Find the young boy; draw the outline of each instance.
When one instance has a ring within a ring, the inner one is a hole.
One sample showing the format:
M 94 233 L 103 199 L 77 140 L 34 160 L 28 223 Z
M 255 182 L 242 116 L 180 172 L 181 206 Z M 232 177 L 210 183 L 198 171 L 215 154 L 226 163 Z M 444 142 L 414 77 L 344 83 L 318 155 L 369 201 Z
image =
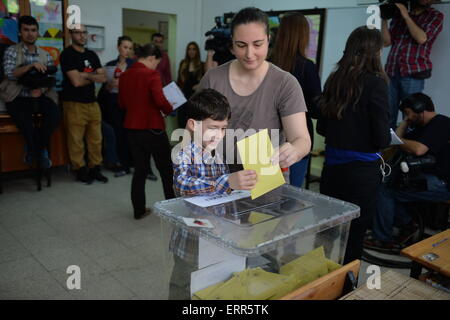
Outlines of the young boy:
M 226 165 L 220 162 L 218 158 L 212 154 L 224 136 L 231 114 L 231 110 L 227 100 L 222 94 L 212 89 L 206 89 L 195 95 L 189 102 L 187 108 L 187 115 L 188 119 L 186 127 L 190 134 L 191 138 L 191 142 L 180 151 L 174 165 L 174 185 L 177 196 L 191 196 L 217 193 L 221 194 L 225 193 L 229 193 L 233 190 L 251 190 L 255 187 L 256 181 L 256 173 L 253 171 L 245 170 L 230 174 Z
M 217 193 L 218 194 L 229 193 L 233 190 L 251 190 L 255 187 L 257 180 L 256 172 L 249 170 L 245 170 L 230 174 L 227 166 L 219 161 L 218 156 L 213 154 L 218 145 L 223 138 L 231 115 L 231 110 L 227 99 L 220 93 L 212 89 L 205 89 L 192 97 L 187 106 L 187 123 L 186 128 L 189 132 L 191 139 L 190 143 L 183 147 L 174 162 L 174 188 L 177 196 L 191 196 Z M 174 255 L 175 264 L 171 275 L 169 298 L 179 300 L 190 299 L 190 274 L 197 270 L 198 237 L 182 229 L 175 229 L 172 235 L 169 249 Z

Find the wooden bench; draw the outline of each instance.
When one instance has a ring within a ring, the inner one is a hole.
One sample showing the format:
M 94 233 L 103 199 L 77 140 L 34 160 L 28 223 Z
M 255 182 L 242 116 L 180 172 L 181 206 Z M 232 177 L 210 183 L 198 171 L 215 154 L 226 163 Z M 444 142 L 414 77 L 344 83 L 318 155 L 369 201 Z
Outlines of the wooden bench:
M 11 118 L 8 114 L 0 114 L 0 193 L 2 193 L 2 187 L 3 173 L 23 171 L 28 171 L 32 169 L 23 162 L 24 150 L 24 140 L 19 130 L 13 122 Z M 50 157 L 54 166 L 52 167 L 66 165 L 68 162 L 68 154 L 66 144 L 66 138 L 62 120 L 60 125 L 54 132 L 51 139 L 50 153 Z M 41 190 L 40 181 L 40 173 L 38 173 L 37 178 L 38 190 Z
M 401 254 L 412 260 L 411 272 L 410 276 L 413 278 L 418 279 L 422 271 L 423 266 L 438 272 L 446 277 L 450 277 L 450 229 L 428 238 L 402 250 Z

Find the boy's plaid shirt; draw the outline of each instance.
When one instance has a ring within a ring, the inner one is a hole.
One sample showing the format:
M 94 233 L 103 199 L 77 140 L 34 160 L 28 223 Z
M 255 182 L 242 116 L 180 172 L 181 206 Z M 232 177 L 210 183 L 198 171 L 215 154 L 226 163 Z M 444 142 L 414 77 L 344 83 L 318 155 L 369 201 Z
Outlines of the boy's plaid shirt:
M 185 196 L 193 196 L 219 193 L 217 194 L 231 193 L 231 189 L 228 182 L 229 172 L 227 165 L 222 162 L 217 156 L 213 156 L 194 142 L 182 148 L 177 157 L 173 165 L 174 169 L 174 186 L 175 192 L 178 197 Z M 169 250 L 184 260 L 195 265 L 198 253 L 198 237 L 184 229 L 177 228 L 173 231 L 169 247 Z

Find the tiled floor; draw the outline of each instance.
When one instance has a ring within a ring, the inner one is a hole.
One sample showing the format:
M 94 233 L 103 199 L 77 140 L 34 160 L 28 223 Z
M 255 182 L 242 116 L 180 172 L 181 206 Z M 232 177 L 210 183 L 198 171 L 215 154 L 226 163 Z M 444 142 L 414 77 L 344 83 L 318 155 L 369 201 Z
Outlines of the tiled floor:
M 4 181 L 4 192 L 0 197 L 0 299 L 167 299 L 170 268 L 170 262 L 167 258 L 167 241 L 161 240 L 161 229 L 159 219 L 154 215 L 137 222 L 133 218 L 129 194 L 130 190 L 131 175 L 115 179 L 109 171 L 104 173 L 111 179 L 108 184 L 95 183 L 89 186 L 75 183 L 72 176 L 66 173 L 63 168 L 56 168 L 53 175 L 53 186 L 38 193 L 33 182 L 29 177 Z M 68 290 L 67 281 L 70 275 L 65 272 L 70 265 L 78 265 L 81 270 L 81 290 Z M 150 204 L 163 199 L 163 195 L 161 183 L 147 181 L 147 202 Z M 364 283 L 367 276 L 367 264 L 362 263 L 360 283 Z M 407 270 L 399 271 L 408 274 Z

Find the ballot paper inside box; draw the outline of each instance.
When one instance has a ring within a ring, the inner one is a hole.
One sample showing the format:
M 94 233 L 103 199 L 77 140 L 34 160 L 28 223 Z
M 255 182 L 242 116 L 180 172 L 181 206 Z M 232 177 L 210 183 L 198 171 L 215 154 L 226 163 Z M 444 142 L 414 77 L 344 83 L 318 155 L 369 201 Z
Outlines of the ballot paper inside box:
M 182 198 L 159 202 L 154 205 L 154 210 L 161 222 L 161 239 L 164 239 L 163 250 L 165 279 L 172 279 L 172 284 L 167 283 L 167 288 L 176 289 L 178 296 L 171 291 L 170 298 L 178 299 L 194 297 L 196 291 L 214 289 L 214 285 L 223 284 L 237 274 L 244 272 L 246 276 L 238 279 L 254 279 L 261 274 L 275 283 L 283 283 L 289 280 L 280 273 L 283 268 L 312 250 L 323 247 L 325 257 L 332 263 L 342 264 L 344 256 L 351 221 L 359 216 L 359 208 L 355 205 L 287 185 L 282 186 L 255 200 L 246 198 L 205 208 L 194 204 Z M 184 218 L 205 219 L 212 224 L 213 228 L 197 228 L 186 225 Z M 253 290 L 266 290 L 264 285 L 252 285 Z M 264 299 L 268 297 L 261 293 L 253 296 L 258 299 Z M 183 292 L 187 297 L 179 296 Z

